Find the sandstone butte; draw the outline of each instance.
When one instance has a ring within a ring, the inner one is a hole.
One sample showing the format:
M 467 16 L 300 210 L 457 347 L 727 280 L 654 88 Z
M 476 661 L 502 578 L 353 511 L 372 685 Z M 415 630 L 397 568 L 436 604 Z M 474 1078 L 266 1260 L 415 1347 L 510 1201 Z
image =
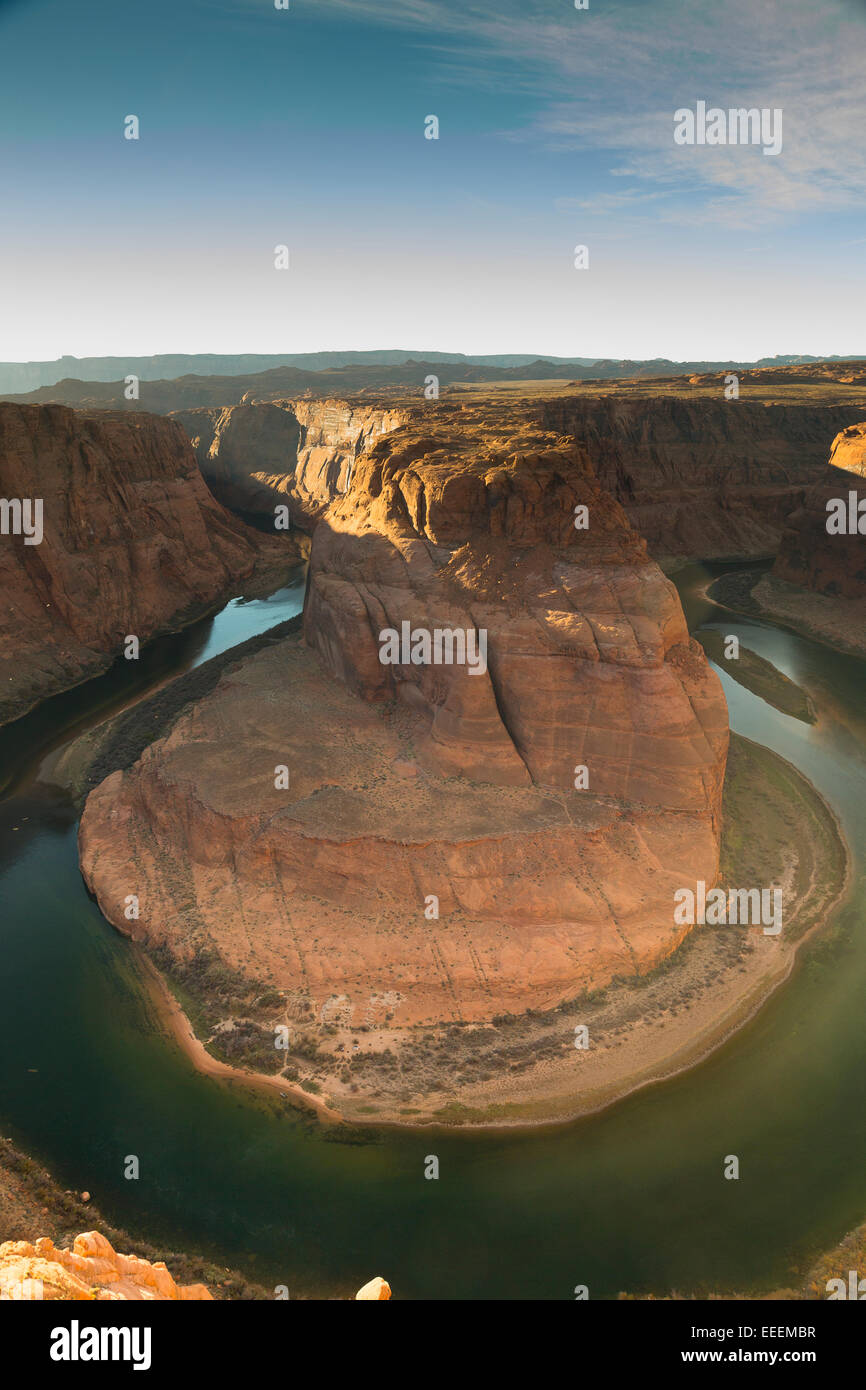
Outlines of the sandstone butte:
M 843 429 L 833 441 L 828 464 L 804 497 L 803 503 L 788 518 L 773 573 L 779 579 L 821 595 L 851 599 L 866 598 L 866 545 L 862 534 L 830 534 L 827 530 L 828 513 L 827 504 L 831 499 L 843 499 L 847 506 L 850 493 L 855 493 L 861 504 L 866 498 L 866 421 Z
M 497 403 L 493 409 L 436 407 L 387 431 L 371 428 L 341 479 L 323 461 L 317 469 L 328 499 L 316 503 L 303 637 L 286 638 L 227 671 L 213 694 L 182 712 L 168 734 L 90 793 L 80 825 L 81 868 L 105 915 L 121 930 L 184 957 L 214 947 L 228 964 L 328 1023 L 474 1021 L 554 1005 L 620 975 L 647 971 L 674 950 L 688 928 L 673 925 L 674 889 L 718 874 L 721 791 L 729 731 L 720 684 L 688 632 L 676 591 L 654 563 L 619 503 L 599 482 L 589 450 L 517 408 Z M 462 666 L 384 666 L 379 659 L 379 633 L 406 620 L 416 627 L 487 631 L 488 669 L 474 677 Z M 139 919 L 127 921 L 123 905 L 130 893 L 139 897 Z M 575 529 L 575 507 L 588 507 L 589 529 Z M 588 768 L 589 790 L 575 789 L 575 768 Z M 275 768 L 291 772 L 288 790 L 275 786 Z
M 17 717 L 41 699 L 104 670 L 122 653 L 125 635 L 133 634 L 144 641 L 205 611 L 262 565 L 288 564 L 287 546 L 246 527 L 217 503 L 202 480 L 189 439 L 176 422 L 141 413 L 103 412 L 85 414 L 57 405 L 31 406 L 0 403 L 0 498 L 42 500 L 44 536 L 40 544 L 26 545 L 22 536 L 0 534 L 0 723 Z
M 58 1249 L 47 1236 L 34 1241 L 7 1241 L 0 1245 L 0 1300 L 125 1301 L 211 1301 L 213 1296 L 203 1284 L 177 1285 L 162 1260 L 151 1264 L 147 1259 L 116 1252 L 106 1237 L 95 1230 L 75 1236 L 72 1249 Z

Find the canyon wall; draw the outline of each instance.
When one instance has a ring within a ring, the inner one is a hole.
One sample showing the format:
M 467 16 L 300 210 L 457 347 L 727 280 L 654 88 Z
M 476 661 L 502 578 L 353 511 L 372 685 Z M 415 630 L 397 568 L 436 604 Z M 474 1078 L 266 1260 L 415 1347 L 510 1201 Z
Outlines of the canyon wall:
M 771 405 L 719 399 L 686 400 L 672 394 L 647 397 L 560 395 L 546 399 L 490 395 L 489 410 L 510 415 L 520 409 L 545 430 L 572 436 L 588 455 L 601 485 L 617 498 L 655 557 L 756 557 L 776 553 L 789 514 L 803 504 L 807 490 L 820 479 L 833 436 L 862 417 L 862 405 Z M 219 409 L 183 411 L 174 414 L 192 438 L 203 473 L 216 495 L 230 507 L 271 513 L 276 502 L 288 501 L 300 526 L 310 525 L 329 501 L 344 491 L 354 463 L 378 436 L 431 415 L 432 405 L 407 396 L 386 407 L 359 396 L 340 400 L 250 403 Z M 450 397 L 438 407 L 471 413 L 475 406 L 470 398 Z
M 651 560 L 621 507 L 600 484 L 585 447 L 533 428 L 519 409 L 509 413 L 446 408 L 380 438 L 358 461 L 351 490 L 337 497 L 314 533 L 304 633 L 325 667 L 365 699 L 399 698 L 427 716 L 431 728 L 419 754 L 432 769 L 516 785 L 532 783 L 566 790 L 573 785 L 574 764 L 590 761 L 595 791 L 673 809 L 717 810 L 720 791 L 719 742 L 727 722 L 723 704 L 702 658 L 692 651 L 677 593 Z M 474 674 L 469 665 L 381 664 L 379 633 L 400 624 L 487 634 L 487 669 Z M 586 528 L 577 529 L 576 508 L 585 508 Z
M 294 523 L 307 527 L 335 495 L 346 490 L 355 460 L 377 435 L 391 431 L 408 418 L 408 409 L 391 409 L 332 399 L 252 403 L 247 402 L 221 409 L 200 409 L 172 414 L 190 436 L 202 473 L 215 495 L 228 506 L 272 516 L 275 505 L 289 502 Z
M 861 421 L 840 432 L 833 442 L 828 464 L 846 473 L 866 478 L 866 422 Z
M 177 423 L 145 414 L 83 414 L 61 406 L 20 406 L 0 403 L 0 498 L 42 501 L 43 537 L 31 546 L 9 521 L 0 537 L 0 723 L 17 717 L 41 699 L 107 668 L 120 653 L 127 633 L 147 639 L 207 609 L 263 565 L 289 564 L 290 546 L 250 530 L 218 505 L 202 480 L 188 438 Z
M 820 478 L 833 436 L 862 418 L 863 405 L 755 404 L 745 400 L 684 400 L 669 395 L 640 400 L 612 396 L 595 398 L 565 397 L 544 402 L 540 417 L 543 426 L 572 434 L 588 451 L 600 481 L 619 500 L 654 555 L 711 558 L 756 557 L 776 553 L 787 516 L 804 501 L 806 490 Z

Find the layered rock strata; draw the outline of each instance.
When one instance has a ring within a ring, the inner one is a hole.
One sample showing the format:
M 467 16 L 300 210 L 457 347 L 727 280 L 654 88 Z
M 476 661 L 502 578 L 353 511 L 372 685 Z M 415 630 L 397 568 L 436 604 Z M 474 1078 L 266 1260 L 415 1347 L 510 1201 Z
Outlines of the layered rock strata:
M 839 433 L 833 442 L 828 464 L 844 472 L 866 478 L 866 422 L 858 422 Z
M 776 553 L 787 516 L 804 501 L 806 491 L 820 480 L 832 437 L 861 418 L 863 406 L 795 404 L 775 405 L 723 400 L 721 388 L 718 400 L 689 400 L 662 394 L 650 397 L 566 395 L 490 400 L 490 410 L 522 411 L 527 422 L 572 438 L 587 452 L 600 482 L 616 498 L 657 557 L 754 557 Z M 354 463 L 378 436 L 450 409 L 458 417 L 472 408 L 451 397 L 434 410 L 415 395 L 385 408 L 365 398 L 259 403 L 178 412 L 175 416 L 192 437 L 202 472 L 217 496 L 231 507 L 271 513 L 275 504 L 287 500 L 300 526 L 318 517 L 331 497 L 345 491 Z
M 691 645 L 676 591 L 651 560 L 620 506 L 600 486 L 586 451 L 569 440 L 532 428 L 517 411 L 511 420 L 445 412 L 422 429 L 416 424 L 381 438 L 359 459 L 351 491 L 335 499 L 314 535 L 305 619 L 305 635 L 327 669 L 367 701 L 395 697 L 422 712 L 430 724 L 418 755 L 429 770 L 507 784 L 573 789 L 575 764 L 591 764 L 593 792 L 671 809 L 718 812 L 727 713 L 701 655 Z M 383 663 L 381 632 L 411 629 L 486 635 L 485 670 L 462 664 Z
M 289 563 L 291 545 L 257 534 L 229 514 L 214 500 L 201 478 L 189 440 L 177 423 L 145 414 L 79 413 L 65 407 L 0 404 L 0 499 L 0 563 L 0 723 L 18 716 L 39 700 L 106 668 L 122 651 L 127 634 L 142 642 L 208 608 L 262 564 Z M 32 545 L 19 523 L 17 503 L 41 508 L 41 537 L 31 528 Z
M 541 410 L 544 425 L 573 435 L 589 453 L 600 482 L 616 496 L 654 555 L 705 558 L 751 557 L 775 554 L 789 514 L 802 503 L 808 489 L 820 480 L 833 436 L 862 418 L 862 405 L 764 405 L 742 400 L 692 401 L 662 396 L 646 400 L 568 397 L 547 402 Z

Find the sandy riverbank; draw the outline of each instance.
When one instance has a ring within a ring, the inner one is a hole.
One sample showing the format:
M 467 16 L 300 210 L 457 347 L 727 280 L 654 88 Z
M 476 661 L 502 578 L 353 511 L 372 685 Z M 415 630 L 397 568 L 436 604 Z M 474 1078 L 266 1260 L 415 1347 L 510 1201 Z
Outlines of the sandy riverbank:
M 304 1090 L 300 1084 L 292 1082 L 278 1074 L 269 1074 L 235 1067 L 221 1061 L 212 1055 L 197 1036 L 189 1019 L 161 973 L 138 944 L 130 941 L 136 966 L 161 1024 L 201 1074 L 232 1083 L 239 1082 L 254 1089 L 263 1089 L 283 1094 L 294 1102 L 310 1109 L 325 1123 L 339 1123 L 342 1117 L 328 1100 Z

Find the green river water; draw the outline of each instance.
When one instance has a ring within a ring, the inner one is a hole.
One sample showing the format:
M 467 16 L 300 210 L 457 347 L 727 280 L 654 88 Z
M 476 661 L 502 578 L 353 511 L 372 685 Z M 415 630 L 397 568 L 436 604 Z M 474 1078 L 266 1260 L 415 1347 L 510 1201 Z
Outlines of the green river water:
M 732 632 L 809 691 L 821 715 L 814 727 L 785 716 L 723 676 L 733 729 L 785 756 L 813 781 L 838 814 L 856 858 L 857 889 L 825 942 L 809 952 L 788 982 L 745 1029 L 699 1067 L 576 1124 L 531 1132 L 392 1131 L 334 1135 L 278 1097 L 263 1099 L 244 1086 L 202 1077 L 157 1028 L 126 942 L 106 924 L 83 886 L 77 865 L 75 813 L 65 798 L 34 780 L 45 752 L 169 675 L 180 673 L 301 610 L 302 580 L 265 601 L 233 602 L 216 617 L 154 644 L 141 658 L 58 698 L 0 734 L 0 776 L 13 790 L 0 807 L 0 1127 L 69 1187 L 89 1190 L 110 1220 L 168 1250 L 189 1249 L 239 1267 L 267 1286 L 286 1284 L 292 1296 L 352 1293 L 375 1273 L 388 1278 L 397 1297 L 569 1299 L 581 1283 L 595 1299 L 627 1292 L 769 1289 L 790 1283 L 798 1269 L 866 1217 L 866 707 L 864 663 L 767 624 L 728 614 L 697 596 L 701 585 L 722 567 L 692 566 L 675 577 L 692 627 L 708 621 Z M 723 1180 L 723 1159 L 733 1152 L 740 1156 L 740 1181 Z M 123 1157 L 134 1152 L 141 1161 L 139 1181 L 123 1178 Z M 424 1180 L 424 1159 L 434 1152 L 440 1159 L 440 1180 Z

